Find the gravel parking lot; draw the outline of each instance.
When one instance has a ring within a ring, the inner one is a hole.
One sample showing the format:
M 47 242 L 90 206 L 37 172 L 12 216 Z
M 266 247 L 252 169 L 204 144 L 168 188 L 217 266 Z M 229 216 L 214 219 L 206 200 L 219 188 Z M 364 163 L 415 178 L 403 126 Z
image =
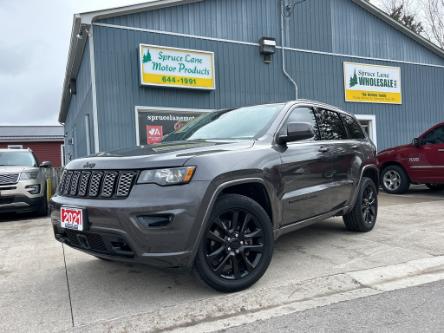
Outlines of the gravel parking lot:
M 334 293 L 356 283 L 343 274 L 418 260 L 444 256 L 444 222 L 444 193 L 434 193 L 419 187 L 402 196 L 391 196 L 381 193 L 379 220 L 374 231 L 365 235 L 347 232 L 338 217 L 283 237 L 277 242 L 272 263 L 264 277 L 250 290 L 231 295 L 220 294 L 202 285 L 188 271 L 174 270 L 161 270 L 148 267 L 103 261 L 64 246 L 54 240 L 49 219 L 33 219 L 29 217 L 3 217 L 0 223 L 0 309 L 2 316 L 0 323 L 0 332 L 60 331 L 66 330 L 93 331 L 121 331 L 141 328 L 141 318 L 152 318 L 142 325 L 145 330 L 175 328 L 216 319 L 220 316 L 228 316 L 245 311 L 276 306 L 300 292 L 306 299 L 315 298 L 322 290 L 321 284 L 333 277 L 344 277 L 344 281 L 326 288 L 325 293 Z

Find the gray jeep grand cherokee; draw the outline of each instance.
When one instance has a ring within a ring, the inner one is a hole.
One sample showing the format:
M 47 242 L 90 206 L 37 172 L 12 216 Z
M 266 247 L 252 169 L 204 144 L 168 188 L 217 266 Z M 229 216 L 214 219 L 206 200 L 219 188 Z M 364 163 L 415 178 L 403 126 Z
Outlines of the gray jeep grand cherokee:
M 143 263 L 172 267 L 184 266 L 194 267 L 206 284 L 220 291 L 236 291 L 249 287 L 263 275 L 271 260 L 274 241 L 282 235 L 333 216 L 342 216 L 347 230 L 366 232 L 374 227 L 377 216 L 378 171 L 375 158 L 375 146 L 365 135 L 354 117 L 331 106 L 311 101 L 300 100 L 286 103 L 262 105 L 212 112 L 199 117 L 176 132 L 164 137 L 162 143 L 72 161 L 66 167 L 58 191 L 51 201 L 51 216 L 56 239 L 73 247 L 103 259 Z

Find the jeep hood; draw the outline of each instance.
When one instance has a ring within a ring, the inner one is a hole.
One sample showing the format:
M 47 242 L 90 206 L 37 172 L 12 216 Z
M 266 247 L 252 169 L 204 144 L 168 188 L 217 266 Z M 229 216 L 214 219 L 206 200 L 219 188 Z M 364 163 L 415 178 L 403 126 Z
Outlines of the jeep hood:
M 99 154 L 86 158 L 78 159 L 70 162 L 66 167 L 68 169 L 136 169 L 153 168 L 174 167 L 183 166 L 190 159 L 202 155 L 217 154 L 246 149 L 251 148 L 254 144 L 254 140 L 230 141 L 208 141 L 201 140 L 197 141 L 183 141 L 169 142 L 145 146 L 141 146 Z

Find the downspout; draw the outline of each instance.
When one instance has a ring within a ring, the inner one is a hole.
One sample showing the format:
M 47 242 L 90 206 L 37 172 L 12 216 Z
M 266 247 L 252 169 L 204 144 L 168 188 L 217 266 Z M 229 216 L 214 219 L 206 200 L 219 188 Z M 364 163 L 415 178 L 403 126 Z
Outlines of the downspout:
M 281 0 L 281 33 L 282 63 L 282 67 L 284 75 L 285 75 L 290 82 L 294 85 L 295 93 L 295 98 L 297 101 L 298 97 L 298 86 L 296 82 L 287 71 L 286 67 L 285 46 L 285 41 L 286 39 L 284 27 L 285 13 L 285 0 Z

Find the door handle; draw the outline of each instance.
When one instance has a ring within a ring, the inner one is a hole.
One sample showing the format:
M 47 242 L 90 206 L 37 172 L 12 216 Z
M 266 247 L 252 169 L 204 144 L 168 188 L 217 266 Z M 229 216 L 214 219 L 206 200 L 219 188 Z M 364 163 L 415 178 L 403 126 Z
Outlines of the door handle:
M 439 152 L 444 152 L 444 149 L 438 149 Z
M 327 147 L 320 147 L 319 149 L 319 153 L 320 152 L 324 153 L 329 151 L 329 148 Z
M 359 148 L 359 145 L 353 145 L 351 148 L 355 150 Z

